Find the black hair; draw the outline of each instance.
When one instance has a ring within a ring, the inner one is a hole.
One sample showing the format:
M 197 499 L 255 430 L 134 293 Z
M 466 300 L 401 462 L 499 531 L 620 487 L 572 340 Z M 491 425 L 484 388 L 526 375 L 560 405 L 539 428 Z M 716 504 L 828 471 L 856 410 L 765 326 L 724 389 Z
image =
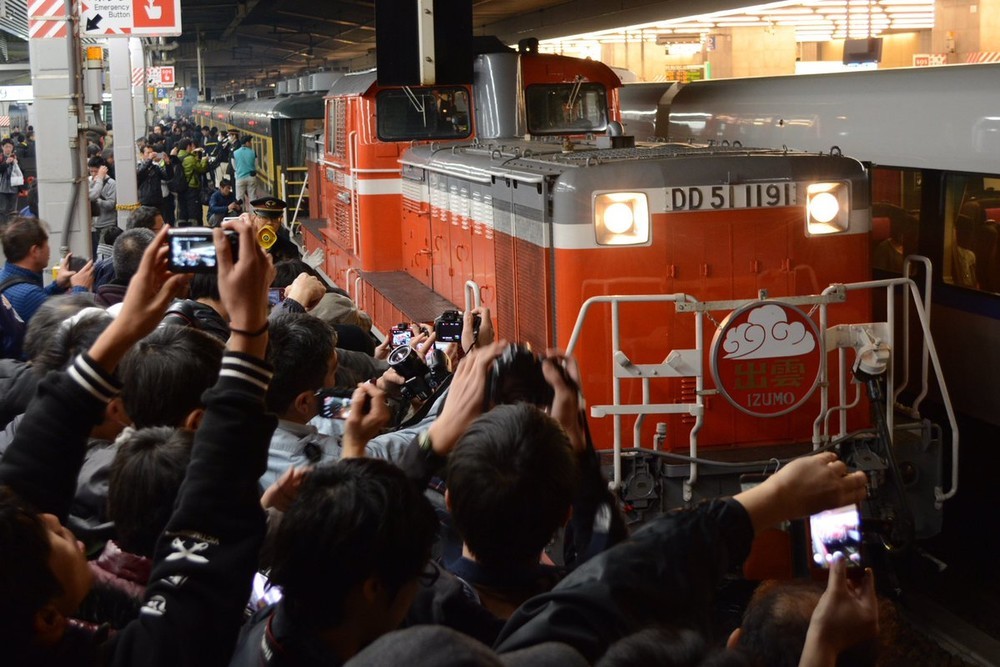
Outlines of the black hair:
M 5 144 L 10 144 L 11 146 L 15 146 L 14 142 L 11 138 L 7 137 L 0 140 L 0 146 L 7 145 Z
M 42 245 L 49 239 L 45 224 L 38 219 L 18 216 L 12 216 L 3 228 L 3 235 L 2 244 L 4 255 L 9 263 L 16 263 L 27 257 L 33 247 Z
M 438 524 L 433 508 L 417 487 L 394 464 L 378 459 L 347 459 L 334 464 L 318 466 L 307 475 L 296 500 L 285 514 L 274 535 L 271 581 L 283 588 L 284 602 L 293 624 L 306 629 L 321 630 L 335 626 L 343 620 L 345 598 L 352 588 L 374 575 L 380 579 L 393 597 L 427 565 Z
M 301 273 L 306 273 L 320 280 L 326 286 L 318 272 L 312 267 L 300 259 L 285 259 L 275 264 L 276 274 L 271 286 L 276 288 L 280 287 L 284 288 L 290 286 Z
M 84 313 L 80 310 L 59 323 L 48 340 L 32 357 L 32 368 L 40 377 L 54 370 L 62 370 L 68 367 L 78 355 L 88 350 L 113 320 L 105 311 L 92 303 L 88 305 L 95 310 Z M 76 319 L 78 313 L 83 313 Z
M 526 563 L 537 563 L 540 553 L 566 518 L 578 485 L 579 469 L 569 441 L 559 424 L 533 405 L 520 404 L 498 406 L 476 420 L 461 438 L 447 461 L 447 482 L 454 525 L 476 559 L 486 567 L 499 568 L 523 567 Z
M 299 313 L 285 313 L 272 318 L 270 322 L 267 360 L 275 369 L 267 394 L 266 403 L 269 410 L 280 415 L 290 407 L 296 396 L 303 392 L 322 388 L 328 371 L 330 358 L 336 348 L 336 333 L 328 323 L 310 315 Z
M 655 665 L 659 667 L 747 667 L 748 663 L 739 653 L 725 651 L 710 646 L 702 636 L 689 629 L 647 628 L 626 637 L 613 644 L 597 662 L 595 667 L 630 667 L 636 665 Z
M 34 614 L 50 601 L 63 593 L 63 588 L 48 565 L 51 550 L 46 529 L 37 511 L 21 499 L 9 486 L 0 486 L 0 589 L 3 593 L 0 597 L 0 643 L 9 659 L 26 649 L 35 636 Z
M 126 222 L 126 230 L 137 228 L 155 229 L 155 218 L 162 215 L 159 209 L 151 206 L 139 206 L 130 213 Z
M 193 275 L 189 285 L 189 298 L 193 300 L 201 298 L 206 298 L 213 299 L 217 301 L 221 300 L 218 281 L 218 275 L 215 273 L 198 273 Z
M 811 581 L 780 581 L 768 580 L 759 585 L 749 603 L 742 622 L 737 648 L 753 667 L 796 667 L 799 663 L 813 613 L 825 590 L 819 583 Z M 878 662 L 879 644 L 877 638 L 858 642 L 839 653 L 836 663 L 837 667 L 871 667 Z
M 799 663 L 812 614 L 824 590 L 818 583 L 809 581 L 780 582 L 771 580 L 758 586 L 747 607 L 742 623 L 737 647 L 750 661 L 754 667 L 796 667 Z
M 23 349 L 26 358 L 33 361 L 51 343 L 62 323 L 85 308 L 94 306 L 93 296 L 82 294 L 66 294 L 50 297 L 45 300 L 30 320 L 26 330 Z
M 208 334 L 190 327 L 163 324 L 128 351 L 119 365 L 118 372 L 123 385 L 122 398 L 126 412 L 137 428 L 153 426 L 179 426 L 191 411 L 201 407 L 201 394 L 214 385 L 219 374 L 224 347 L 221 341 Z
M 108 165 L 105 159 L 99 155 L 94 156 L 89 158 L 87 163 L 89 168 L 97 167 L 97 168 Z
M 177 143 L 178 150 L 185 150 L 192 145 L 192 141 L 189 137 L 185 137 L 180 139 Z
M 126 551 L 151 558 L 158 538 L 165 528 L 170 517 L 191 456 L 193 432 L 183 429 L 167 427 L 154 427 L 137 430 L 119 444 L 110 472 L 108 494 L 108 516 L 114 521 L 119 545 Z
M 127 230 L 120 235 L 114 242 L 112 254 L 112 258 L 115 275 L 115 280 L 123 284 L 128 284 L 132 277 L 138 272 L 142 257 L 145 251 L 155 238 L 155 234 L 149 229 L 140 227 Z
M 125 230 L 115 224 L 102 230 L 100 236 L 100 243 L 108 245 L 113 245 L 118 238 L 123 234 Z

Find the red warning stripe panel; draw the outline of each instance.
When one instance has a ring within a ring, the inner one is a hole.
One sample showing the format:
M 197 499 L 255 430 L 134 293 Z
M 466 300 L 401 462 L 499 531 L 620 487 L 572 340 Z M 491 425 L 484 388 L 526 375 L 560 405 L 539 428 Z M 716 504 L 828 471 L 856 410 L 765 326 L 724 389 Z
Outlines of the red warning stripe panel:
M 63 0 L 31 0 L 28 8 L 29 28 L 29 38 L 34 39 L 59 38 L 66 38 L 68 30 L 68 22 L 66 18 L 65 4 Z
M 970 64 L 979 63 L 989 63 L 1000 62 L 1000 52 L 994 52 L 979 52 L 970 54 L 967 57 L 966 62 Z

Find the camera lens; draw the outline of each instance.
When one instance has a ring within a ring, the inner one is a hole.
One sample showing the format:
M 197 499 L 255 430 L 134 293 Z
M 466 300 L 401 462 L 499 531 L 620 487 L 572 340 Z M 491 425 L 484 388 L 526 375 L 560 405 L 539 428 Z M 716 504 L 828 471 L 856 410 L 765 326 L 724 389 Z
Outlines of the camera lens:
M 423 377 L 429 372 L 429 368 L 409 346 L 400 346 L 391 351 L 387 361 L 391 367 L 395 369 L 398 374 L 407 380 L 416 377 Z
M 555 392 L 545 379 L 542 369 L 542 360 L 526 346 L 512 344 L 494 361 L 489 386 L 489 402 L 495 405 L 524 402 L 543 407 L 550 407 Z

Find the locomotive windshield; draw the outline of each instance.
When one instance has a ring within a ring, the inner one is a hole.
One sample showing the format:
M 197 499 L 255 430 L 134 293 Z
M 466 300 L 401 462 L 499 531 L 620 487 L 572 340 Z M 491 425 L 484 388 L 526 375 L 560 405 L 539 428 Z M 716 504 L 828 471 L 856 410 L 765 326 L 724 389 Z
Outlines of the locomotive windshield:
M 605 131 L 608 122 L 607 99 L 605 87 L 598 83 L 584 83 L 579 81 L 574 83 L 551 85 L 534 85 L 527 87 L 526 92 L 528 130 L 532 134 L 540 135 L 553 134 L 580 134 Z
M 385 141 L 397 141 L 435 139 L 456 139 L 468 137 L 471 131 L 468 94 L 464 89 L 456 87 L 414 88 L 405 88 L 380 91 L 376 97 L 379 140 Z

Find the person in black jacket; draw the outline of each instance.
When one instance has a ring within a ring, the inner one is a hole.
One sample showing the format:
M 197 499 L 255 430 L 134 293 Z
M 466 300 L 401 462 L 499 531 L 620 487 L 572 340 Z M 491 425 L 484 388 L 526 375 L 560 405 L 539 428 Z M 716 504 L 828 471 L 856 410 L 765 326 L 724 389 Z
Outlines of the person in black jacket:
M 264 518 L 255 487 L 264 469 L 267 445 L 276 420 L 264 412 L 263 400 L 271 373 L 263 360 L 267 342 L 266 293 L 270 270 L 267 258 L 257 248 L 248 224 L 237 224 L 241 239 L 239 261 L 234 264 L 221 230 L 216 234 L 222 293 L 233 319 L 234 331 L 217 385 L 205 396 L 206 416 L 195 436 L 192 459 L 173 514 L 159 542 L 141 616 L 113 637 L 85 632 L 68 619 L 92 584 L 85 557 L 72 534 L 61 525 L 69 508 L 88 432 L 117 388 L 113 370 L 127 349 L 157 325 L 167 304 L 187 279 L 168 273 L 165 229 L 150 248 L 123 305 L 123 313 L 67 372 L 48 375 L 0 466 L 0 634 L 6 658 L 19 665 L 221 665 L 228 659 L 239 626 L 264 531 Z
M 755 532 L 787 520 L 860 501 L 867 496 L 867 477 L 861 471 L 851 473 L 832 451 L 795 459 L 758 486 L 727 499 L 714 499 L 691 509 L 678 510 L 651 523 L 625 541 L 587 561 L 548 593 L 534 597 L 519 608 L 507 623 L 494 646 L 502 654 L 550 641 L 566 643 L 593 663 L 615 642 L 644 628 L 653 626 L 693 630 L 704 637 L 712 637 L 713 594 L 725 573 L 747 559 Z
M 149 206 L 159 209 L 163 203 L 162 184 L 169 179 L 167 171 L 169 163 L 165 155 L 161 155 L 150 145 L 146 145 L 142 152 L 142 159 L 137 168 L 137 174 L 138 202 L 144 206 Z

